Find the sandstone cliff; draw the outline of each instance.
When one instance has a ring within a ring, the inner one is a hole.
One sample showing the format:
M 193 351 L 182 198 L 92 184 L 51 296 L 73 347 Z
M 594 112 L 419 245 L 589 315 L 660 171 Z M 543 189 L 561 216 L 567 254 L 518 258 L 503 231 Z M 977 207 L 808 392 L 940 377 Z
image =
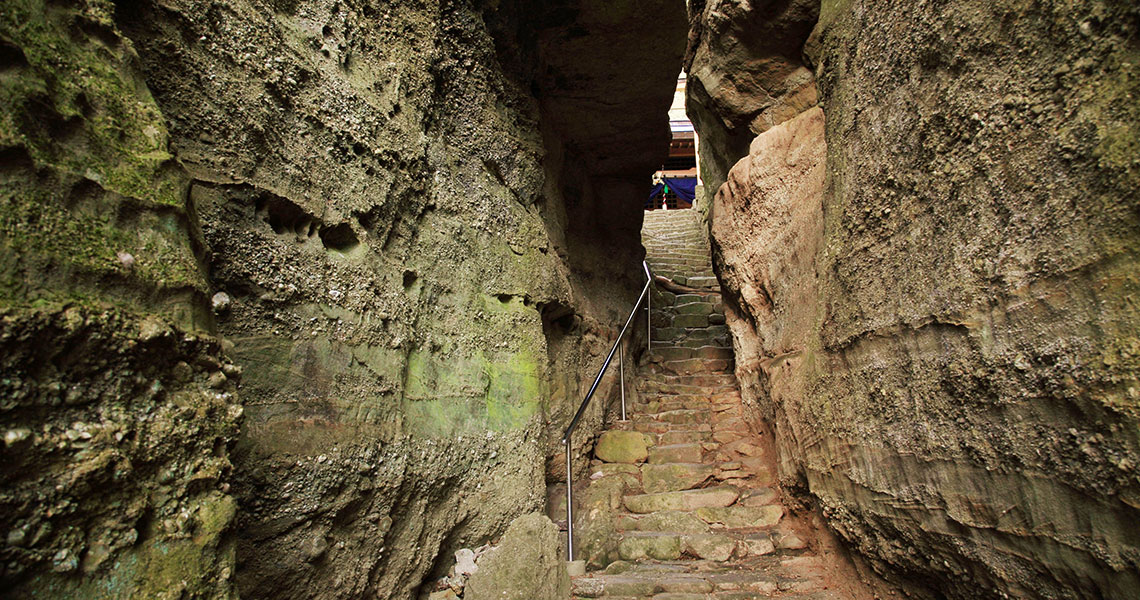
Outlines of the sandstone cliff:
M 878 569 L 920 597 L 1124 598 L 1140 594 L 1140 474 L 1136 278 L 1140 217 L 1138 31 L 1140 12 L 1128 3 L 1085 1 L 1068 5 L 1016 2 L 875 3 L 854 0 L 824 3 L 813 35 L 800 40 L 819 85 L 821 104 L 759 135 L 716 193 L 711 226 L 715 263 L 730 305 L 739 376 L 749 397 L 774 428 L 785 486 L 811 494 L 833 528 Z

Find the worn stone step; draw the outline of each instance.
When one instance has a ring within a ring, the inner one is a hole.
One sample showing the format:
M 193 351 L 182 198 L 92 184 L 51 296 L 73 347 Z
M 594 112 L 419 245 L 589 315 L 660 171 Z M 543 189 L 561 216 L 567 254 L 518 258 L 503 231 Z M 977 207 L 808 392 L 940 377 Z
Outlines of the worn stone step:
M 641 515 L 637 514 L 620 514 L 616 522 L 617 531 L 636 531 L 674 533 L 705 533 L 711 531 L 710 526 L 691 512 L 684 511 L 666 510 Z
M 712 431 L 684 430 L 672 430 L 658 435 L 658 445 L 668 445 L 706 442 L 712 440 Z
M 715 312 L 719 312 L 723 313 L 723 309 L 722 305 L 716 305 L 710 302 L 693 302 L 685 304 L 676 305 L 669 309 L 674 315 L 709 315 Z
M 696 509 L 696 516 L 710 525 L 718 525 L 728 528 L 769 528 L 778 524 L 785 512 L 783 506 L 776 504 L 760 506 L 726 505 L 701 507 Z
M 710 323 L 709 315 L 680 314 L 673 317 L 669 320 L 668 324 L 674 327 L 681 328 L 701 328 L 708 327 Z
M 673 373 L 683 374 L 688 373 L 729 372 L 733 366 L 733 360 L 729 359 L 715 359 L 692 358 L 676 360 L 665 361 L 660 365 L 663 369 Z
M 718 286 L 719 282 L 715 276 L 705 276 L 703 277 L 693 277 L 689 278 L 689 285 L 693 287 L 707 287 Z
M 686 409 L 669 410 L 657 413 L 651 416 L 656 420 L 677 425 L 709 423 L 711 419 L 711 412 L 706 408 L 696 410 Z
M 685 331 L 684 329 L 672 327 L 653 327 L 652 341 L 673 341 L 682 335 Z
M 636 403 L 639 414 L 653 415 L 678 410 L 699 410 L 712 413 L 721 409 L 721 403 L 705 396 L 681 395 L 662 395 L 643 403 Z
M 653 348 L 654 355 L 660 357 L 665 360 L 671 360 L 695 358 L 718 359 L 734 359 L 734 353 L 732 347 L 722 347 L 711 345 L 702 345 L 694 347 L 670 345 L 671 346 L 661 346 Z
M 712 477 L 717 470 L 717 465 L 696 462 L 694 463 L 681 463 L 647 464 L 642 466 L 642 487 L 646 493 L 668 492 L 687 490 L 696 487 Z
M 684 330 L 678 328 L 674 328 L 675 334 L 674 340 L 691 339 L 714 339 L 720 337 L 730 337 L 730 333 L 726 325 L 721 324 L 719 325 L 711 325 L 705 328 Z
M 683 547 L 682 542 L 683 534 L 658 532 L 633 532 L 621 535 L 618 544 L 618 554 L 624 560 L 641 560 L 645 559 L 670 560 L 675 560 L 681 557 Z
M 703 449 L 700 443 L 686 443 L 682 444 L 661 445 L 650 448 L 649 453 L 649 464 L 676 463 L 696 463 L 701 462 L 703 454 Z
M 643 414 L 636 414 L 628 423 L 628 427 L 621 428 L 658 436 L 657 443 L 661 443 L 660 436 L 680 431 L 685 432 L 696 432 L 704 434 L 706 439 L 710 437 L 714 430 L 707 418 L 699 421 L 684 423 L 673 423 L 656 419 L 654 415 L 647 412 Z M 692 441 L 706 441 L 705 439 Z
M 665 383 L 669 383 L 704 386 L 731 386 L 734 390 L 736 385 L 736 380 L 734 374 L 693 374 L 691 375 L 658 375 L 656 380 Z
M 635 561 L 650 559 L 667 561 L 676 560 L 686 557 L 721 563 L 734 559 L 746 559 L 772 555 L 777 551 L 768 534 L 729 531 L 713 532 L 689 532 L 627 531 L 619 534 L 618 553 L 622 560 Z M 716 587 L 710 584 L 710 590 Z
M 703 508 L 718 508 L 727 507 L 733 504 L 739 496 L 739 489 L 733 486 L 723 485 L 703 489 L 632 495 L 623 498 L 624 505 L 631 512 L 643 514 L 665 510 L 684 510 L 691 511 Z M 713 516 L 721 517 L 720 513 L 712 513 Z
M 679 306 L 694 303 L 706 303 L 719 304 L 723 302 L 721 293 L 705 293 L 701 294 L 677 294 L 674 305 Z
M 730 336 L 726 334 L 719 336 L 695 335 L 681 335 L 672 339 L 661 341 L 670 345 L 689 348 L 699 348 L 707 346 L 711 346 L 725 349 L 732 353 L 732 344 Z M 702 330 L 685 330 L 696 333 Z
M 667 382 L 646 377 L 637 382 L 636 386 L 639 391 L 650 393 L 674 395 L 708 395 L 712 393 L 730 392 L 736 387 L 727 384 L 714 386 L 710 385 L 692 384 L 677 382 Z M 721 373 L 700 372 L 692 374 L 717 375 Z
M 643 415 L 634 418 L 629 425 L 629 429 L 639 432 L 649 434 L 662 434 L 667 433 L 670 429 L 670 424 L 665 422 L 655 420 L 648 416 Z

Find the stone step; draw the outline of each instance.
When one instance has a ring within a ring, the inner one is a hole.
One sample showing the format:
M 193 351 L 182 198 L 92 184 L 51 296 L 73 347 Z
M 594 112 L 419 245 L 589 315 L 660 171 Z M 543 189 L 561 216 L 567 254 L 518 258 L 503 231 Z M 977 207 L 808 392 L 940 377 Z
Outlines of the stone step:
M 726 385 L 736 387 L 736 381 L 735 376 L 731 374 L 701 374 L 683 375 L 659 374 L 652 377 L 647 377 L 646 380 L 650 380 L 668 384 L 681 384 L 703 386 L 722 386 Z
M 662 321 L 667 321 L 667 324 L 677 328 L 704 328 L 710 325 L 709 315 L 704 315 L 684 314 L 671 317 L 663 315 L 661 318 Z
M 653 414 L 652 418 L 659 421 L 676 425 L 709 423 L 711 418 L 711 412 L 707 409 L 680 409 L 663 411 Z
M 776 549 L 770 537 L 764 533 L 730 533 L 726 532 L 686 533 L 650 531 L 633 531 L 619 534 L 618 553 L 622 560 L 633 561 L 649 559 L 664 560 L 677 560 L 684 556 L 715 562 L 724 562 L 734 558 L 744 558 L 760 556 L 774 553 Z
M 666 371 L 678 374 L 709 373 L 710 372 L 730 372 L 733 367 L 733 360 L 729 359 L 713 359 L 692 358 L 688 359 L 684 359 L 665 361 L 661 364 L 662 369 Z
M 677 295 L 673 306 L 679 306 L 694 303 L 699 303 L 722 304 L 722 295 L 718 293 L 710 294 L 683 294 Z
M 726 329 L 719 331 L 714 330 L 724 326 L 712 326 L 705 328 L 690 329 L 671 327 L 654 327 L 654 337 L 655 344 L 691 347 L 698 347 L 708 345 L 731 348 L 732 344 L 731 334 Z
M 671 492 L 694 489 L 713 477 L 718 471 L 717 465 L 698 462 L 690 463 L 674 463 L 647 464 L 642 466 L 642 489 L 648 493 Z
M 573 580 L 573 593 L 576 598 L 588 598 L 674 600 L 746 600 L 777 597 L 783 600 L 849 600 L 851 596 L 831 588 L 825 575 L 826 565 L 820 556 L 800 554 L 792 556 L 775 552 L 732 559 L 722 562 L 689 557 L 682 550 L 683 560 L 658 560 L 647 558 L 634 562 L 620 560 L 609 565 L 605 572 L 593 572 Z M 682 537 L 678 542 L 683 545 L 687 541 Z
M 655 264 L 651 264 L 651 270 L 658 271 L 665 269 L 678 269 L 691 268 L 703 270 L 712 270 L 712 265 L 709 257 L 694 257 L 690 258 L 680 257 L 675 258 L 661 259 L 655 260 Z
M 702 410 L 716 412 L 724 412 L 734 407 L 739 408 L 739 404 L 734 404 L 726 401 L 723 409 L 721 403 L 703 395 L 698 396 L 680 395 L 663 395 L 643 403 L 636 404 L 637 414 L 653 415 L 678 410 Z
M 714 304 L 710 302 L 692 302 L 667 308 L 667 312 L 671 312 L 676 315 L 690 314 L 705 315 L 709 315 L 717 312 L 721 313 L 725 312 L 722 304 Z
M 710 426 L 710 431 L 694 431 L 696 430 L 680 431 L 672 430 L 659 434 L 657 441 L 658 445 L 669 445 L 706 442 L 712 440 L 713 435 Z
M 703 508 L 721 508 L 731 506 L 740 495 L 740 490 L 732 486 L 723 485 L 701 489 L 632 495 L 623 497 L 623 503 L 630 512 L 642 514 L 666 510 L 682 510 L 691 511 Z M 718 513 L 709 513 L 714 516 L 723 516 Z
M 687 329 L 675 327 L 654 327 L 655 341 L 659 338 L 664 341 L 691 338 L 700 338 L 709 339 L 731 335 L 726 325 L 711 325 L 705 328 Z M 669 337 L 664 337 L 668 334 Z
M 724 347 L 709 345 L 703 345 L 695 347 L 665 345 L 657 346 L 652 349 L 653 356 L 661 358 L 663 360 L 675 360 L 693 358 L 722 359 L 734 359 L 734 353 L 732 347 Z
M 648 460 L 650 464 L 679 463 L 694 463 L 701 462 L 703 455 L 703 448 L 701 444 L 697 443 L 688 443 L 684 444 L 676 444 L 655 446 L 649 449 L 649 456 Z
M 719 282 L 715 276 L 708 276 L 704 277 L 697 277 L 689 278 L 689 285 L 695 287 L 708 286 L 706 287 L 718 286 Z
M 641 377 L 636 384 L 639 391 L 664 395 L 711 395 L 725 393 L 736 386 L 728 383 L 718 385 L 697 383 L 686 383 L 679 379 L 665 380 L 662 376 L 675 374 L 659 373 Z M 690 377 L 718 377 L 726 375 L 731 376 L 731 373 L 716 373 L 698 372 L 698 373 L 685 374 Z
M 714 430 L 712 424 L 706 421 L 702 422 L 677 424 L 654 419 L 652 415 L 646 414 L 637 414 L 624 425 L 623 429 L 660 436 L 676 433 L 698 433 L 708 437 L 705 439 L 693 441 L 706 441 L 712 438 Z M 660 439 L 656 439 L 656 443 L 660 443 Z M 677 429 L 683 425 L 683 430 Z
M 655 272 L 659 272 L 662 268 L 666 268 L 670 266 L 697 266 L 711 269 L 712 263 L 711 256 L 707 255 L 702 256 L 696 253 L 689 253 L 682 255 L 671 255 L 663 257 L 655 257 L 649 261 L 651 269 Z

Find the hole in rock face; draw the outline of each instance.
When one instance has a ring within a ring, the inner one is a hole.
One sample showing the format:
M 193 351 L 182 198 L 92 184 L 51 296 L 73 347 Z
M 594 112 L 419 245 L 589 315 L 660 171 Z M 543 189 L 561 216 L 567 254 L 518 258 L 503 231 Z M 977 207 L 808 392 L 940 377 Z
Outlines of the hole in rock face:
M 29 64 L 22 50 L 16 46 L 6 42 L 0 41 L 0 73 L 13 69 L 25 67 Z
M 405 289 L 409 289 L 415 284 L 418 279 L 418 275 L 413 271 L 409 270 L 405 270 L 403 274 L 403 285 Z
M 544 332 L 547 338 L 564 336 L 572 332 L 581 320 L 574 312 L 572 308 L 559 302 L 545 303 L 540 308 Z
M 313 217 L 307 214 L 302 208 L 291 202 L 282 198 L 272 197 L 263 197 L 257 200 L 257 212 L 261 217 L 273 230 L 278 235 L 289 233 L 293 233 L 299 236 L 306 236 L 310 234 Z
M 552 362 L 557 362 L 564 353 L 573 347 L 574 334 L 580 329 L 581 318 L 575 314 L 572 308 L 556 301 L 539 305 L 544 337 L 546 341 L 548 357 Z
M 24 147 L 11 147 L 9 148 L 0 149 L 0 173 L 13 172 L 19 170 L 32 169 L 34 164 L 30 156 Z
M 496 298 L 502 303 L 509 303 L 512 297 L 510 294 L 500 293 L 502 294 L 496 294 Z
M 342 252 L 348 252 L 357 247 L 360 243 L 357 236 L 348 223 L 343 223 L 333 226 L 324 226 L 319 229 L 319 236 L 324 246 L 328 249 Z

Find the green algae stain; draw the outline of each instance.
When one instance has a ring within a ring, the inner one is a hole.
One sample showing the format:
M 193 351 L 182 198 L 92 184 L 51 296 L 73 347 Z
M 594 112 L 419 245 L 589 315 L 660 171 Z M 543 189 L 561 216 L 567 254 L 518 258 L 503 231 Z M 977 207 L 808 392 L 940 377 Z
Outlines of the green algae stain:
M 541 373 L 539 364 L 531 354 L 522 352 L 498 352 L 489 357 L 481 350 L 461 358 L 450 358 L 415 350 L 409 355 L 405 388 L 405 425 L 411 432 L 434 437 L 457 433 L 490 430 L 501 431 L 522 428 L 537 413 L 541 399 Z
M 151 289 L 206 291 L 201 264 L 190 244 L 191 228 L 183 212 L 187 175 L 171 160 L 165 121 L 136 68 L 131 43 L 116 31 L 113 20 L 114 4 L 105 0 L 87 0 L 66 6 L 35 0 L 9 0 L 0 11 L 0 37 L 10 58 L 0 79 L 0 148 L 4 161 L 0 187 L 0 304 L 30 304 L 68 300 L 109 300 L 149 310 L 159 309 Z
M 74 8 L 49 7 L 40 0 L 9 0 L 0 14 L 0 37 L 19 49 L 17 70 L 0 80 L 0 105 L 4 113 L 0 120 L 0 140 L 7 145 L 22 145 L 38 166 L 50 166 L 69 173 L 85 175 L 114 193 L 150 202 L 176 206 L 183 205 L 181 181 L 164 166 L 170 158 L 166 125 L 140 74 L 132 66 L 128 41 L 115 31 L 111 17 L 115 8 L 111 2 L 89 0 Z M 76 36 L 76 31 L 96 31 L 101 33 Z

